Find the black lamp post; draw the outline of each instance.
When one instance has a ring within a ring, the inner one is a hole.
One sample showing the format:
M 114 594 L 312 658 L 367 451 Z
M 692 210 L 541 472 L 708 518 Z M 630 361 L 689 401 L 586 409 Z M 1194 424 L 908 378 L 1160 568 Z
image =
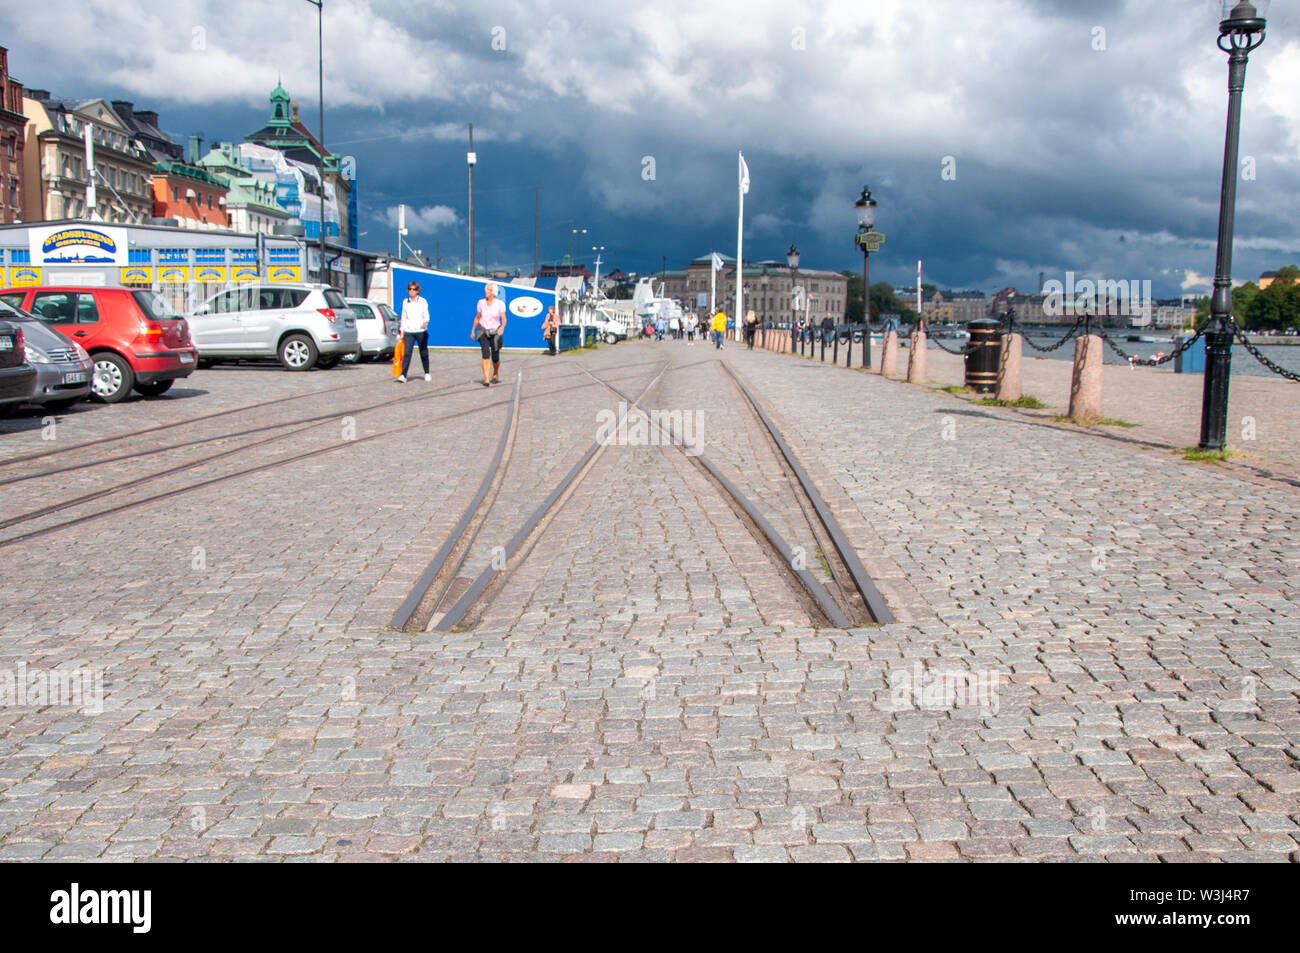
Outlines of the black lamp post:
M 1200 449 L 1221 451 L 1225 445 L 1232 334 L 1231 268 L 1241 104 L 1248 54 L 1264 42 L 1266 21 L 1259 13 L 1267 11 L 1267 0 L 1261 0 L 1262 11 L 1247 0 L 1242 0 L 1229 9 L 1230 0 L 1224 0 L 1224 17 L 1219 26 L 1218 47 L 1229 54 L 1229 103 L 1221 191 L 1216 266 L 1210 316 L 1206 330 L 1206 365 L 1203 384 Z
M 796 295 L 797 270 L 800 255 L 794 243 L 792 243 L 786 257 L 788 265 L 791 271 L 791 289 L 790 294 L 792 311 L 791 334 L 791 354 L 797 350 L 796 341 L 797 310 Z
M 319 107 L 318 130 L 322 153 L 326 152 L 324 144 L 325 140 L 323 128 L 323 0 L 306 0 L 318 8 L 318 91 Z M 329 283 L 326 276 L 324 203 L 325 199 L 325 176 L 326 154 L 321 154 L 319 163 L 320 183 L 320 234 L 319 238 L 320 250 L 320 280 L 324 285 Z
M 760 281 L 763 295 L 761 308 L 762 308 L 761 330 L 760 347 L 766 348 L 766 337 L 768 309 L 767 308 L 767 295 L 769 284 L 769 276 L 768 269 L 764 266 Z
M 871 195 L 869 188 L 864 186 L 855 206 L 859 226 L 856 244 L 860 245 L 863 255 L 864 332 L 863 351 L 863 367 L 870 369 L 872 360 L 871 347 L 869 261 L 869 244 L 862 238 L 870 233 L 877 204 Z

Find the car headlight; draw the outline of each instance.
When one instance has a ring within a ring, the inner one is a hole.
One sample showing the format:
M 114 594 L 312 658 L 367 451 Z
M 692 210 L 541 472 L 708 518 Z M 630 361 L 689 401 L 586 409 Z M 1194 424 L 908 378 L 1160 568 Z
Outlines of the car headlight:
M 49 357 L 41 348 L 29 343 L 26 346 L 26 354 L 29 361 L 36 363 L 41 363 L 46 364 L 50 363 Z
M 89 365 L 91 364 L 91 360 L 90 356 L 83 346 L 74 341 L 71 343 L 77 356 L 84 364 Z

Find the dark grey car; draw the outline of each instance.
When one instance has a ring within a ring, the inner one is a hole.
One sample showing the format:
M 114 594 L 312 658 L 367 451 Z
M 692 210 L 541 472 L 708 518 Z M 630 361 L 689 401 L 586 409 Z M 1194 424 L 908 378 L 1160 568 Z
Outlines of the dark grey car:
M 8 416 L 21 403 L 30 398 L 35 385 L 36 371 L 26 359 L 24 344 L 24 333 L 20 325 L 0 319 L 0 417 Z
M 37 371 L 35 391 L 27 402 L 56 410 L 64 410 L 90 395 L 93 383 L 93 363 L 85 350 L 78 344 L 34 316 L 0 301 L 0 319 L 22 329 L 25 339 L 26 359 Z

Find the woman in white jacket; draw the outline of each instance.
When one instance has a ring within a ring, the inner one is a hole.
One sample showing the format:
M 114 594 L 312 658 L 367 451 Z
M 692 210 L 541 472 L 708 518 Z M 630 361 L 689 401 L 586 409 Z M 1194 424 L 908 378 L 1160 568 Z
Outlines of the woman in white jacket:
M 426 382 L 431 380 L 428 350 L 428 334 L 429 312 L 427 302 L 419 293 L 421 289 L 417 283 L 412 282 L 407 286 L 408 298 L 401 303 L 400 328 L 403 335 L 403 345 L 402 372 L 397 381 L 404 384 L 407 380 L 407 376 L 414 346 L 418 344 Z

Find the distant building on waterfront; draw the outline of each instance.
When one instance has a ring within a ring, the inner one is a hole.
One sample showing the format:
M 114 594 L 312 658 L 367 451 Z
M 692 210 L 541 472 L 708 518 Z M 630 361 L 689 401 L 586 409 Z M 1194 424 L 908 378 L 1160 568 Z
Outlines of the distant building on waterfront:
M 839 272 L 801 267 L 794 273 L 783 260 L 745 261 L 742 274 L 743 310 L 753 309 L 760 321 L 782 322 L 789 321 L 794 310 L 793 287 L 802 287 L 807 298 L 799 312 L 799 317 L 808 316 L 819 322 L 829 312 L 836 323 L 844 322 L 848 279 Z M 713 256 L 705 255 L 695 259 L 685 267 L 662 272 L 663 296 L 680 302 L 685 309 L 701 311 L 710 306 L 708 299 Z M 733 256 L 720 255 L 724 267 L 716 275 L 716 307 L 731 316 L 735 306 L 737 262 Z

